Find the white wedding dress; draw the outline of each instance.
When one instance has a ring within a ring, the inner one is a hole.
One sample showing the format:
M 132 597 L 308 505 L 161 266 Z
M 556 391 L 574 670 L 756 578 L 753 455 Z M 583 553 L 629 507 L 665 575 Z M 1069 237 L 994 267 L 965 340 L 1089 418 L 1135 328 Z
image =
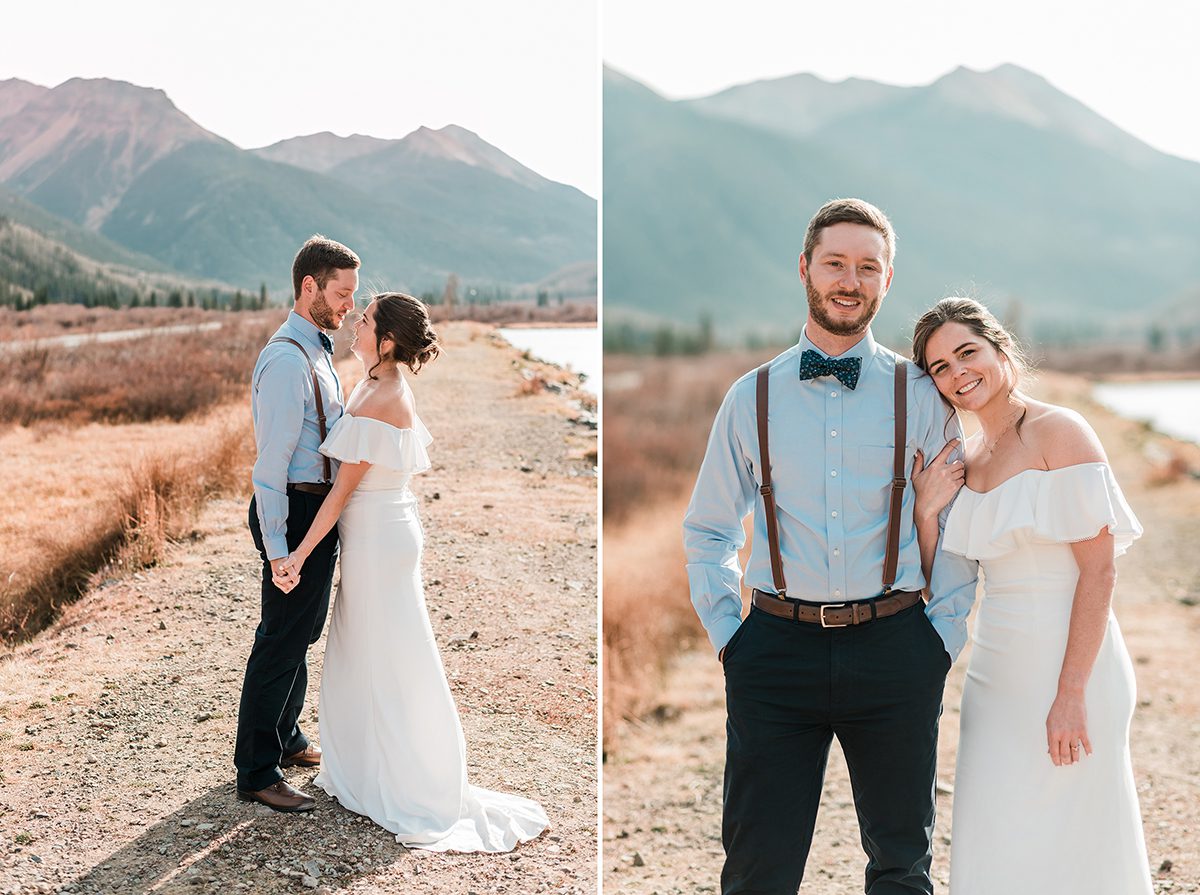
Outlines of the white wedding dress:
M 406 846 L 454 852 L 503 852 L 538 836 L 549 824 L 545 813 L 537 802 L 468 785 L 464 738 L 425 605 L 420 567 L 423 539 L 417 499 L 408 487 L 411 476 L 431 468 L 426 449 L 432 438 L 415 415 L 412 428 L 400 429 L 378 420 L 343 414 L 320 448 L 323 453 L 344 462 L 372 463 L 338 519 L 342 571 L 324 658 L 319 704 L 319 727 L 323 766 L 313 782 L 351 811 L 371 818 Z
M 1085 691 L 1088 735 L 1094 751 L 1076 764 L 1055 768 L 1047 752 L 1045 721 L 1055 697 L 1064 654 L 1078 570 L 1070 543 L 1092 538 L 1105 526 L 1113 535 L 1118 556 L 1143 532 L 1106 463 L 1088 463 L 1050 471 L 1028 469 L 984 494 L 962 487 L 950 513 L 941 548 L 979 561 L 985 577 L 985 594 L 979 606 L 963 694 L 953 809 L 950 895 L 1151 895 L 1152 886 L 1129 750 L 1129 730 L 1136 698 L 1133 668 L 1115 617 L 1110 611 L 1107 630 Z

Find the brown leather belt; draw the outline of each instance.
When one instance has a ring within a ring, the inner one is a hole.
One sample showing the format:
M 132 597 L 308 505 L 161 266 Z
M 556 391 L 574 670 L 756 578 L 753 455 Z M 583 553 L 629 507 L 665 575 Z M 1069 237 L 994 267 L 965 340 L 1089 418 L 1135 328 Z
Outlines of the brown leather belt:
M 332 483 L 288 483 L 287 488 L 289 492 L 296 491 L 324 496 L 329 494 L 332 487 Z
M 776 616 L 799 622 L 818 624 L 824 628 L 843 627 L 867 623 L 877 618 L 886 618 L 914 605 L 921 599 L 920 592 L 896 592 L 890 595 L 859 601 L 843 603 L 809 603 L 753 589 L 752 603 L 755 608 Z

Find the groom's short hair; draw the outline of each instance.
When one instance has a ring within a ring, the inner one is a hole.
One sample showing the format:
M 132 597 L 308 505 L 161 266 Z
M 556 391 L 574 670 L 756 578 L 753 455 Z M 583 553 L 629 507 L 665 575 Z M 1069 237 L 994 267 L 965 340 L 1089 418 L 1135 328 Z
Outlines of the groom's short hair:
M 803 251 L 808 263 L 812 264 L 812 256 L 823 229 L 841 223 L 854 223 L 872 228 L 883 236 L 887 255 L 887 262 L 890 266 L 896 253 L 896 236 L 890 221 L 884 212 L 872 204 L 856 198 L 833 199 L 821 207 L 809 222 L 805 235 Z
M 316 233 L 306 241 L 295 257 L 292 269 L 294 292 L 294 301 L 299 299 L 303 281 L 308 275 L 313 277 L 319 290 L 323 290 L 330 277 L 338 270 L 354 270 L 359 268 L 361 263 L 358 255 L 346 246 Z

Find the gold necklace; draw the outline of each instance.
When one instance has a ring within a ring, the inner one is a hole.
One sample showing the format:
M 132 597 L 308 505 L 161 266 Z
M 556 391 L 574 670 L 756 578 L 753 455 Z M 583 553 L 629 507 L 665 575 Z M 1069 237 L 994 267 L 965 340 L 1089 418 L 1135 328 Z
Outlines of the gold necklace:
M 984 447 L 984 452 L 985 456 L 990 456 L 999 443 L 1023 416 L 1025 411 L 1023 407 L 1020 413 L 1014 414 L 1007 424 L 990 444 L 985 442 Z

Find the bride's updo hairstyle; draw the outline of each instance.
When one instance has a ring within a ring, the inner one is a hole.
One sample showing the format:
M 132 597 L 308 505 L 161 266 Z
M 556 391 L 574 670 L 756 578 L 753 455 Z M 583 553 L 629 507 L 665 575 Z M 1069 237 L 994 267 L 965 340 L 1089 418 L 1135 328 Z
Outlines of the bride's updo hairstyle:
M 377 343 L 376 348 L 379 359 L 367 374 L 372 380 L 374 369 L 386 360 L 393 360 L 406 366 L 415 374 L 426 364 L 439 355 L 441 347 L 436 334 L 432 329 L 427 307 L 418 299 L 403 293 L 390 292 L 377 294 L 372 300 L 374 305 L 374 324 Z M 393 344 L 391 352 L 385 357 L 381 349 L 382 342 L 389 338 Z
M 1012 380 L 1009 386 L 1010 395 L 1032 370 L 1024 351 L 1014 338 L 985 306 L 973 299 L 962 297 L 948 297 L 941 300 L 919 318 L 914 327 L 912 350 L 912 360 L 923 371 L 928 372 L 926 354 L 928 340 L 940 327 L 948 323 L 957 323 L 970 329 L 976 336 L 989 344 L 1007 360 L 1012 373 Z

